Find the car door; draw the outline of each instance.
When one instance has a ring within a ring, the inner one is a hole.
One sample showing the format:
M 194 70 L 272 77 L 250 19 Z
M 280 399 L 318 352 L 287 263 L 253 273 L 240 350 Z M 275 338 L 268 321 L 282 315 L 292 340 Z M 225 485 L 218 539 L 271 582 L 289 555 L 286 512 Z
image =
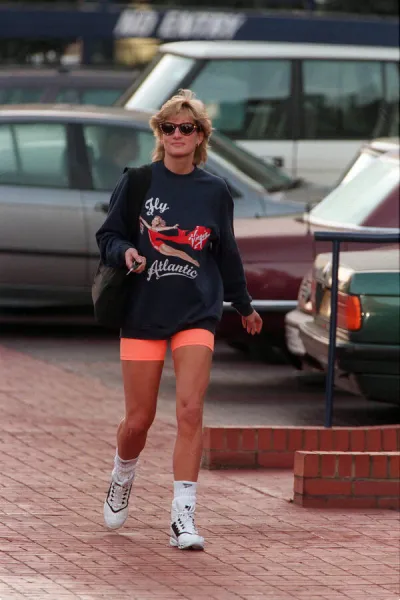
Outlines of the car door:
M 68 124 L 45 121 L 35 117 L 28 121 L 25 116 L 24 120 L 3 119 L 0 123 L 0 272 L 1 303 L 6 304 L 40 305 L 45 304 L 62 304 L 81 301 L 85 277 L 85 250 L 84 217 L 79 190 L 74 188 L 70 177 L 69 156 L 72 151 Z
M 77 134 L 80 144 L 83 148 L 90 173 L 89 188 L 81 192 L 81 197 L 84 208 L 87 234 L 87 251 L 89 256 L 87 277 L 88 285 L 92 283 L 99 259 L 99 253 L 96 241 L 95 234 L 105 220 L 112 191 L 126 166 L 137 167 L 150 162 L 154 143 L 154 137 L 151 131 L 138 128 L 132 123 L 95 123 L 87 122 L 80 125 Z

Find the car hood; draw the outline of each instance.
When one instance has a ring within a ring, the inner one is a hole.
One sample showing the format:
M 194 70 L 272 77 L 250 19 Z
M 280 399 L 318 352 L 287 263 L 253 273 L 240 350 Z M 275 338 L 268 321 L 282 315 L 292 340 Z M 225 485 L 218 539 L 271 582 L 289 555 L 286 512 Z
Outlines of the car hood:
M 262 238 L 267 237 L 275 238 L 304 236 L 307 233 L 308 225 L 299 218 L 295 218 L 286 216 L 281 217 L 265 218 L 241 218 L 235 219 L 235 234 L 238 239 Z
M 327 229 L 323 226 L 310 225 L 298 217 L 283 216 L 271 218 L 235 219 L 235 235 L 243 260 L 247 263 L 251 262 L 286 263 L 291 263 L 294 271 L 299 263 L 312 262 L 316 253 L 329 252 L 331 248 L 331 242 L 314 242 L 314 232 Z M 329 227 L 330 232 L 336 228 Z

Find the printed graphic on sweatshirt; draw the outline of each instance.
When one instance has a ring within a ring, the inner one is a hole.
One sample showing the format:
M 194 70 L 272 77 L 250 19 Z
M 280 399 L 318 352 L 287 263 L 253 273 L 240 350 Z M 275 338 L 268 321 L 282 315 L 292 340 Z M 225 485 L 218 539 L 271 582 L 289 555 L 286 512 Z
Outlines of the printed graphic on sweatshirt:
M 176 257 L 198 268 L 201 264 L 183 249 L 174 248 L 171 243 L 183 246 L 188 246 L 197 251 L 202 251 L 212 231 L 204 226 L 197 226 L 192 231 L 188 230 L 180 229 L 178 224 L 171 226 L 167 226 L 165 221 L 157 214 L 149 224 L 143 217 L 140 217 L 140 229 L 142 234 L 147 227 L 150 242 L 155 250 L 167 257 Z M 166 260 L 155 260 L 148 270 L 148 275 L 147 280 L 149 281 L 153 275 L 158 279 L 161 277 L 169 275 L 179 275 L 194 279 L 197 275 L 196 269 L 171 263 L 167 258 Z
M 145 203 L 146 215 L 149 216 L 153 216 L 155 211 L 160 213 L 164 213 L 167 210 L 169 210 L 169 207 L 167 203 L 160 202 L 160 198 L 152 198 L 154 197 L 147 199 Z

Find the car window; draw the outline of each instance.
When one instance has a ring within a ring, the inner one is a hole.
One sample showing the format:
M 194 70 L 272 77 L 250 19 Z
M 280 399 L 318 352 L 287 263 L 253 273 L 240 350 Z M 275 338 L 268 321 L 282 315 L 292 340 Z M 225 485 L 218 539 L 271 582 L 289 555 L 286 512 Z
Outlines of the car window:
M 150 71 L 143 81 L 125 104 L 124 107 L 128 109 L 158 109 L 172 94 L 180 83 L 192 68 L 195 63 L 193 59 L 169 54 L 165 54 Z
M 358 226 L 362 226 L 367 219 L 376 209 L 387 196 L 398 184 L 400 175 L 397 162 L 377 159 L 347 183 L 334 189 L 322 202 L 312 209 L 309 221 L 317 223 L 322 221 L 330 223 L 346 224 Z
M 1 184 L 63 188 L 68 187 L 69 183 L 68 175 L 67 138 L 65 126 L 60 124 L 36 123 L 20 123 L 8 125 L 0 125 L 0 162 Z
M 102 125 L 84 125 L 84 137 L 90 163 L 94 189 L 110 191 L 114 188 L 125 167 L 137 167 L 150 162 L 154 144 L 154 137 L 151 131 L 138 130 L 128 126 Z
M 377 61 L 365 61 L 305 60 L 303 64 L 303 105 L 304 127 L 303 138 L 308 139 L 361 139 L 385 135 L 385 131 L 380 131 L 381 116 L 384 105 L 383 72 L 381 63 Z
M 287 60 L 209 60 L 191 84 L 191 88 L 207 105 L 214 127 L 230 137 L 252 140 L 263 139 L 287 139 L 290 135 L 289 117 L 290 113 L 289 104 L 291 93 L 291 63 Z
M 227 137 L 218 132 L 213 134 L 210 141 L 210 145 L 217 154 L 228 161 L 243 173 L 258 183 L 266 190 L 291 188 L 294 184 L 294 180 L 276 166 L 265 161 L 249 152 Z
M 46 90 L 43 88 L 36 88 L 38 87 L 31 88 L 27 87 L 27 88 L 12 87 L 10 88 L 6 88 L 0 89 L 0 104 L 11 104 L 32 103 L 37 102 L 41 99 L 44 94 Z
M 101 106 L 111 106 L 122 94 L 124 90 L 122 89 L 85 89 L 67 88 L 60 91 L 56 96 L 55 101 L 60 103 L 81 104 L 91 104 Z

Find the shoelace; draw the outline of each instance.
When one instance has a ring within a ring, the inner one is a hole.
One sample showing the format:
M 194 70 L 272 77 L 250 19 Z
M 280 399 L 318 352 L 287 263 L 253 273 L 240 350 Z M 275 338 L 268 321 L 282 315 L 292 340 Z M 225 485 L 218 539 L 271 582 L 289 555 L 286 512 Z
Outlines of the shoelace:
M 192 534 L 199 535 L 195 525 L 194 516 L 194 510 L 190 507 L 186 507 L 182 510 L 176 513 L 176 521 L 180 527 L 182 531 Z
M 113 482 L 110 493 L 110 501 L 114 508 L 118 509 L 122 508 L 126 504 L 130 489 L 131 485 L 130 484 L 121 486 Z

